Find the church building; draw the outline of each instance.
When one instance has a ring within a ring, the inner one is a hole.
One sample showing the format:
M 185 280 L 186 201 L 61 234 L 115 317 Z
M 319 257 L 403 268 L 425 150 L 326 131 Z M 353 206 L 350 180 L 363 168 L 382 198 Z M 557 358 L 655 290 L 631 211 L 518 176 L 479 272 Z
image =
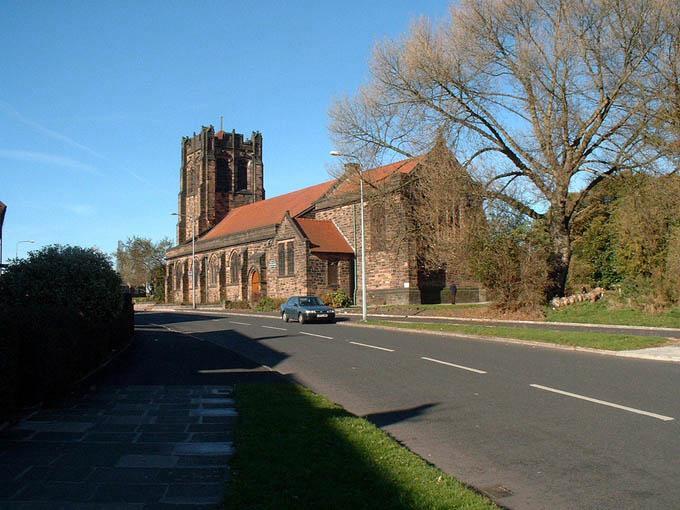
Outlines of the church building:
M 357 304 L 361 295 L 361 244 L 359 190 L 358 179 L 349 177 L 331 180 L 269 199 L 265 198 L 262 134 L 254 131 L 249 139 L 234 131 L 230 133 L 204 126 L 200 133 L 182 139 L 177 234 L 177 244 L 166 253 L 166 302 L 181 304 L 192 303 L 194 281 L 196 303 L 217 304 L 227 301 L 257 301 L 263 297 L 284 298 L 294 295 L 322 295 L 342 288 Z M 365 204 L 366 275 L 368 304 L 402 304 L 440 301 L 442 291 L 451 280 L 444 272 L 430 273 L 419 269 L 415 243 L 401 243 L 398 248 L 391 240 L 404 223 L 380 203 L 368 200 Z M 362 178 L 374 187 L 384 183 L 406 178 L 417 170 L 427 155 L 363 171 Z M 479 301 L 483 296 L 477 287 L 461 288 L 459 283 L 459 301 Z M 192 262 L 192 237 L 194 242 L 195 258 Z M 403 200 L 396 192 L 394 200 Z

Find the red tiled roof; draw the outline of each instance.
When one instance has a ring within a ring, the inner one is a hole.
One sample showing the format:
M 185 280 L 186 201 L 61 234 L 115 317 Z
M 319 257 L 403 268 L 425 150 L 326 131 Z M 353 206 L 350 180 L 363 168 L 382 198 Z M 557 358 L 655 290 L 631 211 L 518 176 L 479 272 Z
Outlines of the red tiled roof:
M 362 175 L 365 182 L 375 184 L 396 173 L 408 174 L 414 169 L 423 157 L 416 157 L 409 159 L 400 161 L 372 169 L 366 170 Z M 342 183 L 335 191 L 339 194 L 358 191 L 358 176 L 353 178 L 349 175 L 349 179 Z
M 277 224 L 281 221 L 287 211 L 294 217 L 302 213 L 324 194 L 328 191 L 335 181 L 328 181 L 313 186 L 265 200 L 239 207 L 234 209 L 211 230 L 201 238 L 205 240 L 214 239 L 220 237 L 261 227 Z
M 283 218 L 287 210 L 293 218 L 309 209 L 314 203 L 321 198 L 337 183 L 336 179 L 272 198 L 235 208 L 211 230 L 201 237 L 202 240 L 209 240 L 257 228 L 278 224 Z M 410 173 L 416 166 L 421 158 L 413 158 L 369 170 L 363 173 L 365 181 L 375 183 L 380 181 L 397 172 L 402 173 Z M 333 195 L 356 191 L 359 182 L 344 181 L 333 191 Z
M 353 254 L 354 251 L 332 221 L 326 220 L 318 220 L 306 218 L 297 218 L 296 221 L 306 236 L 312 243 L 312 252 Z

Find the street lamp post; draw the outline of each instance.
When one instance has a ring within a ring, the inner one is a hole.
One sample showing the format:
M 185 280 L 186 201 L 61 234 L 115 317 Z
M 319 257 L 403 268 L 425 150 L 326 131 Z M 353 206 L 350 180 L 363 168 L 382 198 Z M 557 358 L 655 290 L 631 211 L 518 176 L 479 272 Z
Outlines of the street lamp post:
M 192 215 L 184 215 L 177 213 L 171 213 L 171 215 L 188 218 L 192 225 L 192 263 L 191 267 L 192 277 L 192 308 L 196 309 L 196 273 L 195 246 L 195 224 L 194 219 Z
M 364 203 L 363 174 L 361 165 L 359 163 L 358 169 L 360 184 L 360 227 L 361 249 L 361 280 L 362 288 L 361 292 L 362 300 L 362 321 L 366 321 L 367 319 L 366 277 L 365 248 Z M 338 151 L 331 151 L 329 155 L 336 157 L 357 158 L 353 156 L 341 153 Z
M 24 243 L 28 243 L 33 244 L 36 242 L 33 240 L 21 240 L 16 243 L 15 256 L 15 258 L 18 259 L 18 254 L 19 244 Z

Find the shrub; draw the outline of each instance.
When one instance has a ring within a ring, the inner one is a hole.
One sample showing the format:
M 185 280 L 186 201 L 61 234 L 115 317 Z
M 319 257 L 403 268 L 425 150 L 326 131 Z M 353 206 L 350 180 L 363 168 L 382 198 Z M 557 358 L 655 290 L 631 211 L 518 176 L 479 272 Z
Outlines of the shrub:
M 29 255 L 28 259 L 12 263 L 0 280 L 0 323 L 4 329 L 0 339 L 0 412 L 9 413 L 14 406 L 38 401 L 55 395 L 99 365 L 108 355 L 111 350 L 118 348 L 130 338 L 133 328 L 131 298 L 122 296 L 120 280 L 104 254 L 95 250 L 76 247 L 51 246 Z
M 337 308 L 343 308 L 349 306 L 352 302 L 351 298 L 347 294 L 343 289 L 338 289 L 338 290 L 324 294 L 322 297 L 323 302 L 332 307 Z
M 543 233 L 539 225 L 508 228 L 502 226 L 492 225 L 488 230 L 481 230 L 468 240 L 467 249 L 476 256 L 470 260 L 469 264 L 476 277 L 491 293 L 496 301 L 496 306 L 505 311 L 528 310 L 535 310 L 545 303 L 550 281 L 548 275 L 549 268 L 548 255 L 543 238 Z
M 250 309 L 250 304 L 246 301 L 239 300 L 233 301 L 225 300 L 224 305 L 225 309 L 244 310 Z
M 254 303 L 255 310 L 260 311 L 266 312 L 271 311 L 279 311 L 280 305 L 286 301 L 285 299 L 278 298 L 262 297 L 258 302 Z

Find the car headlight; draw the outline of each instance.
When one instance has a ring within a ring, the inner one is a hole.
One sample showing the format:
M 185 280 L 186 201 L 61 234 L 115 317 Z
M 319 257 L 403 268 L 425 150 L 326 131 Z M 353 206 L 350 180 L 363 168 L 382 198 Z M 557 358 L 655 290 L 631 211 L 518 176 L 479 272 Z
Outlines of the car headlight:
M 327 312 L 329 313 L 333 313 L 334 315 L 335 311 L 335 310 L 331 308 L 331 310 L 330 308 Z

